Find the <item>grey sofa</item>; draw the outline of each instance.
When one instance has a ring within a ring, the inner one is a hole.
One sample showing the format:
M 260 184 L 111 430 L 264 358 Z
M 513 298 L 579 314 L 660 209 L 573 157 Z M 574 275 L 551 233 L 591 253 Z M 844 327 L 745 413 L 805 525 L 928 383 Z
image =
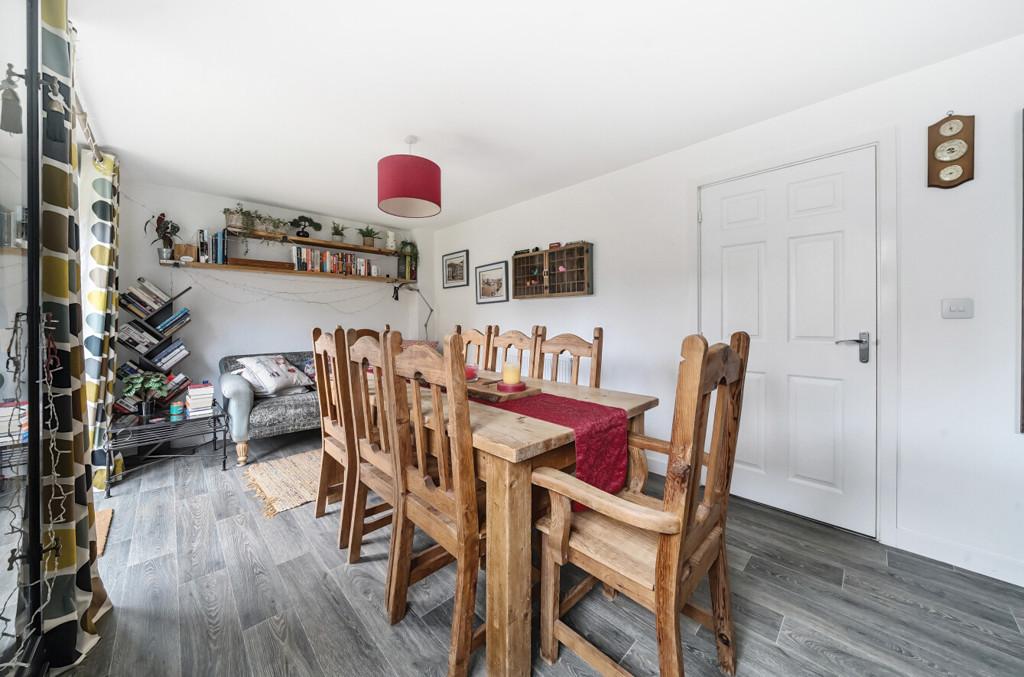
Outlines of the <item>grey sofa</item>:
M 300 369 L 312 355 L 310 351 L 225 356 L 219 362 L 221 392 L 230 418 L 231 436 L 236 445 L 239 466 L 247 463 L 249 441 L 288 433 L 320 428 L 320 420 L 318 396 L 315 390 L 298 394 L 256 399 L 249 383 L 239 375 L 230 373 L 241 368 L 237 360 L 242 357 L 279 354 Z

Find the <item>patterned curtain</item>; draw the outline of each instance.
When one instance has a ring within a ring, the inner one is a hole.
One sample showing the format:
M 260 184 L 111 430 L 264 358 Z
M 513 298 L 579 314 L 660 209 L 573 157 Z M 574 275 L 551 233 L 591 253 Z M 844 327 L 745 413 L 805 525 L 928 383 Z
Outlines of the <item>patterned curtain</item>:
M 51 669 L 57 672 L 79 661 L 98 640 L 94 622 L 111 606 L 96 566 L 95 515 L 87 478 L 92 474 L 86 449 L 84 369 L 82 346 L 82 311 L 80 303 L 79 242 L 77 223 L 77 150 L 73 140 L 74 125 L 71 113 L 73 56 L 68 30 L 66 0 L 42 0 L 40 5 L 43 123 L 42 136 L 41 287 L 46 336 L 43 392 L 42 461 L 43 471 L 43 586 L 42 629 Z
M 116 360 L 115 341 L 117 333 L 118 305 L 117 301 L 118 227 L 119 204 L 118 183 L 119 166 L 115 157 L 104 151 L 102 162 L 96 161 L 89 149 L 82 149 L 78 192 L 80 233 L 82 240 L 82 294 L 88 441 L 93 470 L 92 483 L 94 490 L 104 490 L 107 479 L 103 447 L 114 401 Z M 112 467 L 116 476 L 123 470 L 123 458 L 118 451 Z

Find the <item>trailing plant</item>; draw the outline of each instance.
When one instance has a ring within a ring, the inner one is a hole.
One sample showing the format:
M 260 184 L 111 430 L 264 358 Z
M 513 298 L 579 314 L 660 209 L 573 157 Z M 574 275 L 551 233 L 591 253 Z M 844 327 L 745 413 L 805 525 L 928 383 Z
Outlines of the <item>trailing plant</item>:
M 410 257 L 414 264 L 418 264 L 419 253 L 417 244 L 413 241 L 409 240 L 403 240 L 400 244 L 399 249 L 399 253 Z
M 332 221 L 332 227 L 331 231 L 332 235 L 337 236 L 344 236 L 345 230 L 346 232 L 346 227 L 335 221 Z
M 165 249 L 169 249 L 173 247 L 173 238 L 179 238 L 180 227 L 177 223 L 166 217 L 165 212 L 158 215 L 150 218 L 144 225 L 144 231 L 148 231 L 149 227 L 152 226 L 154 232 L 157 237 L 151 241 L 151 245 L 160 241 Z
M 169 383 L 166 375 L 159 372 L 146 371 L 133 374 L 123 379 L 124 389 L 123 395 L 131 397 L 141 394 L 143 401 L 150 401 L 156 398 L 163 398 L 167 396 Z
M 250 232 L 256 229 L 260 226 L 264 227 L 268 227 L 274 230 L 283 230 L 289 225 L 289 221 L 264 214 L 258 210 L 254 210 L 245 209 L 240 201 L 234 208 L 224 208 L 223 212 L 225 216 L 230 215 L 236 215 L 240 216 L 240 227 L 244 230 Z

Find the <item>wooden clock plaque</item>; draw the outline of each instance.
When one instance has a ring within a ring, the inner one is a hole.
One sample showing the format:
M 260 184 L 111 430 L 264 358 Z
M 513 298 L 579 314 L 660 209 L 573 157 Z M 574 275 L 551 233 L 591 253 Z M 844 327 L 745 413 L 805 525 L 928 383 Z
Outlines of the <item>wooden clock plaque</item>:
M 974 145 L 975 115 L 950 115 L 928 127 L 928 186 L 949 189 L 974 179 Z

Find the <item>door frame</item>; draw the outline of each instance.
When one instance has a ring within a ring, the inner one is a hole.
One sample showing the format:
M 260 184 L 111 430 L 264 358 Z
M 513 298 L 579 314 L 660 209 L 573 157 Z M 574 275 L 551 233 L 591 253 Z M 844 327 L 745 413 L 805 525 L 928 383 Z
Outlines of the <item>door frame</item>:
M 899 458 L 900 392 L 900 327 L 899 314 L 900 292 L 899 263 L 900 241 L 897 180 L 898 131 L 892 127 L 850 136 L 838 137 L 831 142 L 796 151 L 770 152 L 760 161 L 710 175 L 689 184 L 687 194 L 694 196 L 698 214 L 694 215 L 697 234 L 697 327 L 702 332 L 702 255 L 701 190 L 718 184 L 874 146 L 876 154 L 876 333 L 874 341 L 876 364 L 876 540 L 890 545 L 897 542 L 897 501 Z

